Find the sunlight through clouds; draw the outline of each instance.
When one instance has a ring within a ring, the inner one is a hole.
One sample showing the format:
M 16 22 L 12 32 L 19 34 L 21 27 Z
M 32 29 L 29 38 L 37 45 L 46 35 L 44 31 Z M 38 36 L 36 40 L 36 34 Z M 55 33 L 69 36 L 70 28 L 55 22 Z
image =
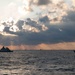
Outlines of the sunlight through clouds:
M 50 44 L 56 44 L 66 42 L 66 43 L 69 42 L 74 42 L 75 38 L 74 39 L 75 35 L 74 33 L 75 31 L 75 1 L 73 0 L 66 0 L 67 1 L 63 0 L 21 0 L 17 1 L 19 0 L 14 1 L 16 0 L 8 2 L 8 4 L 4 5 L 3 9 L 0 15 L 1 16 L 0 19 L 0 36 L 1 34 L 0 39 L 2 39 L 1 41 L 3 41 L 3 45 L 4 44 L 6 45 L 6 42 L 5 44 L 4 39 L 7 43 L 8 41 L 7 45 L 9 45 L 11 40 L 14 39 L 13 42 L 14 45 L 23 45 L 21 46 L 26 45 L 40 45 L 40 47 L 42 48 L 41 46 L 43 46 L 47 47 L 49 43 Z M 70 1 L 73 3 L 70 6 Z M 10 40 L 7 41 L 8 37 Z M 12 36 L 12 39 L 11 38 Z M 42 44 L 44 45 L 41 45 Z

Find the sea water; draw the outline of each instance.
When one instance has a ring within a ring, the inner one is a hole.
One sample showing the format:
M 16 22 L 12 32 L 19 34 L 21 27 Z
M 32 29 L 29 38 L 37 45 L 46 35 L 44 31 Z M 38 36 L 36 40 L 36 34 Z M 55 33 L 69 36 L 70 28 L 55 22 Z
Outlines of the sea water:
M 69 50 L 65 51 L 63 50 L 61 51 L 62 50 L 58 51 L 50 51 L 46 50 L 42 51 L 43 50 L 36 50 L 38 51 L 34 50 L 30 50 L 26 51 L 28 50 L 23 51 L 19 50 L 21 51 L 7 52 L 0 52 L 0 75 L 75 75 L 75 53 L 72 51 L 67 51 Z

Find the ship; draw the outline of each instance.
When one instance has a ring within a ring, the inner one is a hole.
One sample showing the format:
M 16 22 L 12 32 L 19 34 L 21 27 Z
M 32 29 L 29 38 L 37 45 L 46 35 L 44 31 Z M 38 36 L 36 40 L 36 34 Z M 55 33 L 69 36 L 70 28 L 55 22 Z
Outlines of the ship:
M 75 50 L 73 50 L 74 52 L 75 54 Z
M 4 45 L 0 50 L 0 52 L 14 52 L 11 50 L 7 47 L 4 47 Z

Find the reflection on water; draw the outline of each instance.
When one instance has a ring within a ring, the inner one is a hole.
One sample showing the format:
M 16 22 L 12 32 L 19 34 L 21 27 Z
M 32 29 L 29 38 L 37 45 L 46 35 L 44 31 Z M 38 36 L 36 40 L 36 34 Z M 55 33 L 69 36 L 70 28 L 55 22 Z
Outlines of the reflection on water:
M 0 75 L 75 75 L 75 53 L 72 51 L 13 51 L 15 52 L 7 53 L 1 53 L 0 51 Z

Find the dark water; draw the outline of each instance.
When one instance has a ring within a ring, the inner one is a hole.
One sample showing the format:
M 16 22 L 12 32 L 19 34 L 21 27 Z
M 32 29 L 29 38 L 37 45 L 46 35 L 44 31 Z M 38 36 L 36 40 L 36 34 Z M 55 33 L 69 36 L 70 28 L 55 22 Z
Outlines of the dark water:
M 75 75 L 75 53 L 72 51 L 13 51 L 15 52 L 7 53 L 1 53 L 0 51 L 0 75 Z

